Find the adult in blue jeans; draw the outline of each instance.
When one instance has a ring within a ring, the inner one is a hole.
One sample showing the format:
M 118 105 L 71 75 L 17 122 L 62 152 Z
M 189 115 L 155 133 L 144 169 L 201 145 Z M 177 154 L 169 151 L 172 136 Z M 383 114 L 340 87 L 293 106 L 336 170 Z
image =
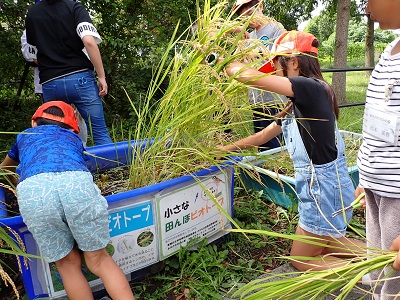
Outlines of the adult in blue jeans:
M 40 82 L 43 88 L 43 101 L 61 100 L 69 104 L 74 104 L 85 121 L 89 130 L 92 134 L 96 145 L 112 143 L 105 121 L 103 107 L 101 98 L 107 94 L 108 88 L 101 56 L 98 46 L 102 39 L 94 26 L 86 9 L 82 4 L 69 0 L 42 0 L 29 8 L 26 20 L 26 35 L 32 57 L 38 61 Z M 97 76 L 96 80 L 95 71 Z

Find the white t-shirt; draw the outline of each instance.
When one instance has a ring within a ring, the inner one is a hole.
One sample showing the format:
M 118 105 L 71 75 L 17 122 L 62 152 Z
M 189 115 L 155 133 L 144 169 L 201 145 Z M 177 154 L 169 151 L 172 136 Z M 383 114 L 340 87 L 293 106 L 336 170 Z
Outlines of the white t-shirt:
M 363 142 L 360 148 L 358 156 L 359 182 L 362 187 L 370 189 L 380 196 L 396 198 L 400 198 L 400 140 L 397 136 L 398 144 L 384 141 L 383 139 L 369 133 L 367 128 L 373 127 L 375 120 L 369 120 L 364 113 Z M 375 114 L 381 112 L 383 122 L 391 116 L 400 118 L 400 53 L 391 55 L 392 48 L 400 41 L 400 37 L 386 47 L 372 73 L 368 87 L 366 97 L 366 108 Z M 383 130 L 380 126 L 376 126 L 377 131 Z M 392 87 L 391 92 L 388 91 L 388 87 Z

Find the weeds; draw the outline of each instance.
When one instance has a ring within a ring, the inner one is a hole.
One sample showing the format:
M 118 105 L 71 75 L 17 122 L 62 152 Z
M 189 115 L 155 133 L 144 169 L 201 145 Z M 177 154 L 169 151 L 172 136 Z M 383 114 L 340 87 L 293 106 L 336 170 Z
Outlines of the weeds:
M 243 235 L 235 233 L 223 237 L 218 243 L 207 245 L 205 239 L 198 244 L 196 251 L 191 247 L 200 241 L 192 240 L 186 247 L 182 247 L 179 253 L 167 259 L 165 269 L 157 275 L 153 275 L 133 284 L 133 289 L 137 298 L 142 300 L 169 299 L 221 299 L 225 296 L 229 297 L 241 287 L 252 280 L 278 266 L 285 261 L 280 257 L 288 255 L 291 244 L 288 240 L 280 238 L 270 238 L 254 235 L 250 239 Z M 260 194 L 246 190 L 238 186 L 235 190 L 235 222 L 246 228 L 264 230 L 280 230 L 289 234 L 293 233 L 287 224 L 296 222 L 297 215 L 281 211 L 275 203 L 266 203 L 260 198 Z

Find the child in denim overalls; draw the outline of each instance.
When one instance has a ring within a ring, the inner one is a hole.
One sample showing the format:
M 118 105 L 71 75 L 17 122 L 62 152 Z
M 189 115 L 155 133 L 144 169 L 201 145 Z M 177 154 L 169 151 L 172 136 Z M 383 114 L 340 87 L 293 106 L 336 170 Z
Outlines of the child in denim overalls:
M 332 89 L 323 79 L 318 61 L 318 41 L 312 34 L 295 31 L 284 32 L 275 42 L 273 48 L 274 58 L 269 62 L 270 70 L 265 65 L 261 68 L 263 72 L 275 72 L 276 75 L 263 76 L 263 73 L 252 68 L 244 68 L 244 64 L 237 62 L 226 65 L 226 72 L 231 76 L 237 75 L 235 79 L 259 88 L 287 96 L 291 101 L 277 120 L 260 132 L 228 145 L 218 147 L 225 150 L 233 150 L 244 149 L 262 144 L 283 132 L 285 142 L 295 168 L 295 188 L 299 198 L 299 222 L 295 234 L 323 238 L 325 246 L 308 244 L 294 241 L 291 251 L 291 256 L 319 257 L 321 260 L 295 260 L 291 263 L 299 270 L 321 270 L 339 266 L 345 263 L 340 257 L 345 256 L 353 256 L 364 251 L 362 242 L 345 238 L 347 224 L 352 216 L 352 212 L 348 211 L 337 217 L 332 217 L 332 213 L 349 205 L 354 199 L 354 188 L 348 173 L 344 151 L 344 144 L 337 127 L 338 106 Z
M 32 128 L 26 129 L 23 133 L 18 135 L 15 143 L 0 166 L 14 172 L 18 166 L 20 175 L 17 190 L 17 195 L 20 212 L 24 222 L 33 236 L 40 250 L 41 256 L 49 262 L 55 262 L 69 299 L 93 299 L 92 291 L 81 270 L 81 257 L 78 248 L 82 251 L 87 265 L 91 272 L 101 278 L 107 291 L 113 299 L 129 300 L 134 298 L 128 282 L 122 271 L 105 249 L 110 240 L 107 202 L 94 182 L 92 175 L 86 166 L 83 144 L 78 135 L 79 130 L 77 118 L 73 108 L 63 101 L 51 101 L 39 106 L 32 118 Z

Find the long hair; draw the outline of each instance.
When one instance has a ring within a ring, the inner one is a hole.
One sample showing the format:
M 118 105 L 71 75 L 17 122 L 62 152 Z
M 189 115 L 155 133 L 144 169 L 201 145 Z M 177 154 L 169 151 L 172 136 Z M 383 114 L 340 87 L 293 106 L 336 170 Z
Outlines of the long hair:
M 322 75 L 320 66 L 318 58 L 316 57 L 315 53 L 304 53 L 296 56 L 298 62 L 299 70 L 299 76 L 310 78 L 315 78 L 323 82 L 325 88 L 331 101 L 333 110 L 337 120 L 339 117 L 339 109 L 336 97 L 334 92 L 332 88 L 325 80 Z M 287 77 L 287 68 L 289 60 L 294 56 L 277 56 L 275 59 L 278 61 L 282 68 L 285 77 Z M 316 38 L 311 45 L 318 48 L 319 43 Z

